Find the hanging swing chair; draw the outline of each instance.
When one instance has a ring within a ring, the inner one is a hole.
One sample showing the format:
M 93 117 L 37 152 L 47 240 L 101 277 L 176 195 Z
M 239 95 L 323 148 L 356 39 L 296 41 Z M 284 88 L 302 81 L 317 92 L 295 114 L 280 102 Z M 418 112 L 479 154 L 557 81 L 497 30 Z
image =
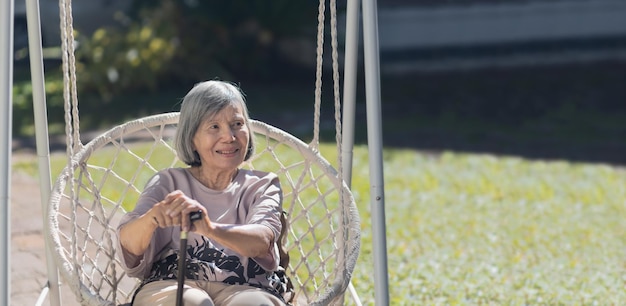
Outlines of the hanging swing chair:
M 117 305 L 129 303 L 140 281 L 126 275 L 121 266 L 115 246 L 115 230 L 122 215 L 132 209 L 148 179 L 158 171 L 165 168 L 186 166 L 178 159 L 171 142 L 178 120 L 178 113 L 168 113 L 136 119 L 117 126 L 101 134 L 84 145 L 80 142 L 78 109 L 71 28 L 71 3 L 61 4 L 62 26 L 69 30 L 62 33 L 64 70 L 67 147 L 67 164 L 55 181 L 51 193 L 48 211 L 48 230 L 51 241 L 52 254 L 62 278 L 82 305 Z M 294 286 L 296 305 L 326 305 L 343 301 L 343 295 L 349 285 L 360 249 L 360 229 L 359 216 L 351 191 L 343 181 L 341 171 L 337 172 L 319 152 L 318 145 L 321 81 L 321 49 L 323 33 L 324 0 L 321 0 L 318 30 L 318 62 L 313 142 L 308 144 L 277 128 L 256 120 L 250 122 L 257 148 L 255 154 L 241 167 L 274 172 L 279 176 L 284 195 L 283 208 L 287 216 L 287 231 L 282 243 L 290 258 L 286 271 Z M 341 147 L 336 46 L 336 11 L 331 0 L 335 102 L 335 116 L 339 152 Z

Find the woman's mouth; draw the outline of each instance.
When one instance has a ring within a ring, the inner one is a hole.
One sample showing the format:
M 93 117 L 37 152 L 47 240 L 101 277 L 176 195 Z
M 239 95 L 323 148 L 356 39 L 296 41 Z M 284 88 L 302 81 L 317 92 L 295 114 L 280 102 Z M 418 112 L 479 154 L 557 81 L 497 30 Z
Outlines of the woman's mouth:
M 235 150 L 218 150 L 217 153 L 224 155 L 231 155 L 236 153 L 240 150 L 237 149 L 233 149 Z

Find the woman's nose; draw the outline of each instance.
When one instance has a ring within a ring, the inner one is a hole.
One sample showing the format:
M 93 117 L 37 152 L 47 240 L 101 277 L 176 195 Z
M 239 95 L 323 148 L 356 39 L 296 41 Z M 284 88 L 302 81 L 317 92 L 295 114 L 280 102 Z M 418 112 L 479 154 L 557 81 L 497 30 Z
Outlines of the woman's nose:
M 234 129 L 230 128 L 225 128 L 227 129 L 223 129 L 223 131 L 222 135 L 223 139 L 227 140 L 228 141 L 233 141 L 235 138 L 235 134 L 236 136 Z

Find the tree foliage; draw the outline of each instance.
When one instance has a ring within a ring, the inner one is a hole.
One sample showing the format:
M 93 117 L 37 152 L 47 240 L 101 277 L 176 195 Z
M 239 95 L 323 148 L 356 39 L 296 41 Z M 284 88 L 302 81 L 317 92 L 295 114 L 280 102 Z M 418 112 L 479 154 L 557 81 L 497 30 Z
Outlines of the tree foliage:
M 221 1 L 164 0 L 158 1 L 135 0 L 129 13 L 129 22 L 123 27 L 97 30 L 91 37 L 82 37 L 77 52 L 80 64 L 80 89 L 89 92 L 97 92 L 106 97 L 124 92 L 147 90 L 155 91 L 159 88 L 214 78 L 267 78 L 275 76 L 279 71 L 275 68 L 278 56 L 278 43 L 283 40 L 298 39 L 315 29 L 318 3 L 309 1 L 251 1 L 247 0 Z

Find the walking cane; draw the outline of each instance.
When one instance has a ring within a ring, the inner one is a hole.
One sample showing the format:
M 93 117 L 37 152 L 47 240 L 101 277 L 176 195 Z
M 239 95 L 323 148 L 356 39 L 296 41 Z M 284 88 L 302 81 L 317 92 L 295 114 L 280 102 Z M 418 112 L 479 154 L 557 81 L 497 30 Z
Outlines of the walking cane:
M 183 299 L 183 290 L 185 279 L 186 261 L 187 245 L 188 231 L 181 229 L 180 236 L 180 246 L 178 268 L 178 285 L 176 301 L 176 306 L 184 306 Z M 193 222 L 202 218 L 202 210 L 190 213 L 190 223 L 193 224 Z

